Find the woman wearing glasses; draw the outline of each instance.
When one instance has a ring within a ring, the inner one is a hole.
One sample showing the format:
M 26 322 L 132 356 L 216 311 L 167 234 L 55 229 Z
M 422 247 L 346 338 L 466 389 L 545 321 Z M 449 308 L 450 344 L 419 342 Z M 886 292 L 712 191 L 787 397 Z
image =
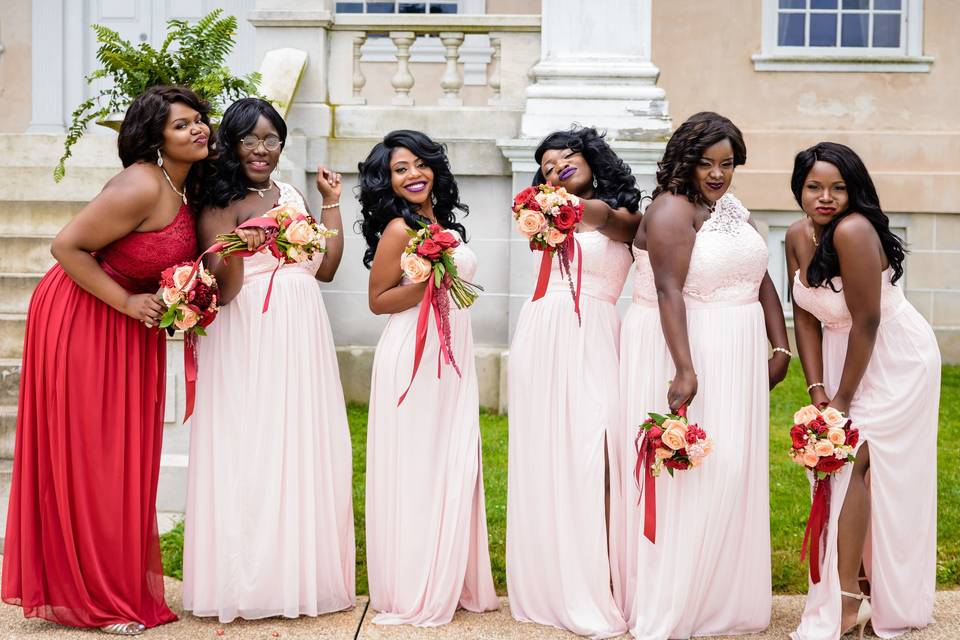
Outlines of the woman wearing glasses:
M 184 608 L 198 616 L 217 616 L 221 622 L 277 616 L 319 615 L 355 605 L 355 556 L 352 502 L 351 445 L 332 334 L 317 280 L 331 282 L 342 257 L 343 241 L 340 235 L 328 239 L 325 252 L 305 262 L 282 265 L 275 274 L 268 311 L 261 310 L 277 260 L 267 251 L 244 258 L 206 258 L 219 283 L 222 310 L 198 345 L 199 376 L 191 436 L 184 551 Z M 197 229 L 201 247 L 213 245 L 216 237 L 282 203 L 305 207 L 304 197 L 294 187 L 271 178 L 286 139 L 286 124 L 270 103 L 253 97 L 236 101 L 225 113 L 217 136 L 218 154 Z M 341 176 L 320 166 L 316 182 L 323 201 L 319 217 L 327 228 L 341 230 Z M 261 230 L 239 231 L 252 249 L 266 240 Z

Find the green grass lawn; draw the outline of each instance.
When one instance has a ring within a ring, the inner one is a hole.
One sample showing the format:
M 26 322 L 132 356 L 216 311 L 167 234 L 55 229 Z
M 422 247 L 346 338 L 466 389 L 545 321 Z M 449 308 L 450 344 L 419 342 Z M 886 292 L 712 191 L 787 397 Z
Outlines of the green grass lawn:
M 787 458 L 790 439 L 788 433 L 794 411 L 808 400 L 799 366 L 796 362 L 785 381 L 773 392 L 771 400 L 770 481 L 773 585 L 775 593 L 796 593 L 806 591 L 806 567 L 799 562 L 799 552 L 809 507 L 809 489 L 803 470 Z M 938 463 L 938 556 L 937 579 L 939 588 L 955 588 L 960 585 L 960 467 L 957 463 L 957 453 L 960 449 L 960 366 L 946 366 L 943 370 L 940 412 Z M 490 551 L 497 591 L 505 593 L 505 536 L 506 524 L 507 420 L 505 416 L 483 413 L 481 417 L 484 475 Z M 357 593 L 367 593 L 367 583 L 364 550 L 364 506 L 366 407 L 350 405 L 348 413 L 353 444 L 354 470 L 354 496 L 357 552 Z M 165 573 L 181 578 L 182 554 L 182 524 L 161 538 Z

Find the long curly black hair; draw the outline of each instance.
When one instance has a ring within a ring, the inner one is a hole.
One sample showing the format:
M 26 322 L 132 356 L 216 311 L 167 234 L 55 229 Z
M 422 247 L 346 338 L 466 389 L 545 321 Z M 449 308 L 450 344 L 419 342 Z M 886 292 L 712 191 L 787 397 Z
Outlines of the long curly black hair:
M 831 278 L 840 275 L 838 256 L 833 241 L 834 231 L 841 220 L 852 213 L 859 213 L 868 219 L 878 234 L 883 249 L 894 272 L 891 282 L 895 282 L 904 274 L 903 263 L 906 252 L 903 240 L 890 230 L 889 217 L 882 211 L 875 186 L 862 160 L 851 148 L 839 143 L 822 142 L 796 154 L 791 181 L 791 190 L 802 209 L 802 190 L 811 169 L 818 160 L 832 164 L 838 169 L 845 184 L 849 200 L 846 210 L 833 218 L 826 226 L 806 272 L 808 284 L 814 288 L 826 283 L 835 291 Z
M 705 150 L 711 146 L 725 139 L 729 140 L 733 149 L 735 167 L 745 164 L 747 159 L 746 148 L 741 131 L 730 119 L 713 112 L 699 112 L 689 118 L 679 126 L 668 141 L 662 160 L 658 164 L 656 175 L 657 185 L 653 192 L 653 199 L 666 192 L 685 196 L 694 204 L 704 204 L 704 198 L 694 180 L 694 172 Z
M 281 151 L 287 136 L 287 128 L 284 120 L 276 110 L 268 101 L 254 97 L 238 99 L 224 113 L 216 137 L 217 156 L 211 160 L 210 175 L 203 198 L 203 205 L 220 208 L 227 206 L 232 201 L 239 200 L 248 195 L 246 178 L 236 152 L 236 147 L 240 140 L 255 128 L 260 117 L 265 117 L 275 128 L 281 141 Z
M 164 131 L 171 104 L 179 102 L 191 107 L 200 114 L 202 122 L 209 126 L 209 117 L 210 105 L 189 88 L 180 86 L 158 85 L 149 88 L 132 102 L 127 110 L 119 132 L 118 141 L 118 151 L 123 167 L 128 167 L 137 162 L 156 163 L 157 153 L 164 144 Z M 207 161 L 194 162 L 188 173 L 184 187 L 186 193 L 192 206 L 197 208 L 202 196 L 203 187 L 207 171 Z
M 386 135 L 382 142 L 375 145 L 365 160 L 359 164 L 359 183 L 356 193 L 361 206 L 361 218 L 358 222 L 360 232 L 368 244 L 363 259 L 364 265 L 370 269 L 381 235 L 389 222 L 400 216 L 411 229 L 419 229 L 419 222 L 430 222 L 407 201 L 395 193 L 391 184 L 390 158 L 395 149 L 406 148 L 433 170 L 434 178 L 431 196 L 434 214 L 438 223 L 445 228 L 457 231 L 462 239 L 467 241 L 465 227 L 457 221 L 456 210 L 461 210 L 465 216 L 469 211 L 468 206 L 459 200 L 459 188 L 449 165 L 445 145 L 434 141 L 422 132 L 410 130 L 396 130 Z
M 631 212 L 637 212 L 643 195 L 637 186 L 636 179 L 628 165 L 619 157 L 605 140 L 605 133 L 598 133 L 596 128 L 575 126 L 568 130 L 551 133 L 541 142 L 535 152 L 535 160 L 539 166 L 545 151 L 553 149 L 567 149 L 581 153 L 590 167 L 597 184 L 594 190 L 594 198 L 604 201 L 612 208 L 624 208 Z M 539 167 L 533 177 L 533 185 L 544 184 L 546 180 Z

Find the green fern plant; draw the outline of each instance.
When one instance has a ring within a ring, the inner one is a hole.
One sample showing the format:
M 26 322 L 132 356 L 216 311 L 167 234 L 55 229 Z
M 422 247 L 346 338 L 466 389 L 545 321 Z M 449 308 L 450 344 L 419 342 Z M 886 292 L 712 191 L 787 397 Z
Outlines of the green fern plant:
M 256 95 L 261 76 L 257 73 L 235 77 L 223 63 L 234 46 L 237 23 L 235 16 L 222 16 L 222 9 L 215 9 L 193 25 L 185 20 L 174 19 L 167 22 L 167 35 L 158 50 L 146 42 L 135 46 L 114 31 L 101 25 L 92 24 L 99 46 L 96 57 L 102 66 L 84 78 L 89 84 L 99 79 L 111 79 L 112 86 L 102 89 L 93 97 L 80 103 L 72 113 L 64 144 L 64 152 L 53 172 L 54 178 L 58 183 L 65 174 L 65 161 L 72 156 L 72 147 L 84 134 L 90 122 L 123 112 L 135 98 L 153 85 L 181 85 L 189 87 L 210 103 L 213 116 L 221 114 L 226 103 L 250 95 Z

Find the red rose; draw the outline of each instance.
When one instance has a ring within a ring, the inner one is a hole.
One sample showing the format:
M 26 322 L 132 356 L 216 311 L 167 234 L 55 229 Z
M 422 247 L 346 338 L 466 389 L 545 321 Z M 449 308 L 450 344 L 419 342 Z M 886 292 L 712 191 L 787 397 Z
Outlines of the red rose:
M 853 428 L 846 433 L 845 444 L 852 447 L 856 447 L 856 446 L 859 441 L 859 429 Z
M 530 209 L 536 211 L 540 211 L 539 204 L 536 202 L 535 197 L 538 192 L 538 188 L 530 186 L 515 195 L 513 209 L 516 212 L 524 208 Z
M 554 226 L 560 231 L 566 233 L 574 229 L 579 220 L 576 210 L 571 205 L 560 205 L 558 214 L 553 219 Z
M 678 470 L 684 470 L 688 469 L 690 465 L 688 460 L 678 459 L 673 458 L 663 459 L 663 464 L 668 467 Z
M 433 234 L 431 239 L 444 250 L 457 247 L 460 243 L 449 231 L 440 231 Z
M 436 234 L 443 232 L 443 227 L 436 223 L 431 223 L 433 224 L 428 225 L 427 229 L 429 233 L 433 236 Z
M 217 313 L 216 311 L 211 310 L 207 310 L 199 315 L 198 325 L 202 327 L 206 327 L 213 322 Z
M 795 449 L 803 449 L 807 443 L 806 439 L 807 429 L 802 425 L 795 425 L 790 429 L 790 434 L 792 441 L 792 447 Z
M 210 305 L 213 296 L 213 292 L 211 288 L 199 280 L 189 294 L 191 302 L 199 308 L 202 309 L 207 309 Z
M 165 288 L 174 288 L 173 276 L 176 266 L 175 265 L 168 268 L 161 273 L 161 286 Z
M 846 459 L 838 459 L 832 456 L 821 458 L 815 468 L 816 471 L 827 473 L 832 473 L 838 470 L 846 463 Z
M 417 254 L 429 260 L 434 261 L 440 258 L 443 251 L 443 248 L 436 242 L 432 239 L 428 238 L 421 243 L 417 248 Z
M 664 431 L 658 426 L 655 425 L 650 427 L 647 431 L 647 437 L 652 439 L 656 439 L 661 437 Z

